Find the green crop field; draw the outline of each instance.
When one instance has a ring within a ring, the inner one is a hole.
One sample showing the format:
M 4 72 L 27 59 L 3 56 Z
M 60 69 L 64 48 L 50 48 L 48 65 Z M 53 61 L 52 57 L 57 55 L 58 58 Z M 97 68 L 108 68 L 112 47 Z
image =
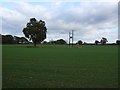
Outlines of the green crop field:
M 3 80 L 2 83 L 3 88 L 117 88 L 118 86 L 118 46 L 107 46 L 109 45 L 103 46 L 93 46 L 95 45 L 89 46 L 85 45 L 81 46 L 83 48 L 66 48 L 70 46 L 66 45 L 58 45 L 52 46 L 54 45 L 45 46 L 34 48 L 25 48 L 26 45 L 3 45 L 2 48 L 2 66 L 3 70 L 2 75 Z

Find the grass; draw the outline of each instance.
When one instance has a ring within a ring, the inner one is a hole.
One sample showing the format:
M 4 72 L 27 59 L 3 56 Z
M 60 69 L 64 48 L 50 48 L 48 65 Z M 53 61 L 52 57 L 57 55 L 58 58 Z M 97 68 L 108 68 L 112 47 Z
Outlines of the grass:
M 59 46 L 59 45 L 40 48 L 31 48 L 19 47 L 22 46 L 26 46 L 24 45 L 3 45 L 2 59 L 3 67 L 3 80 L 2 82 L 3 88 L 117 88 L 118 86 L 118 46 L 85 46 L 87 45 L 81 46 L 84 48 L 61 48 L 65 46 Z M 48 48 L 50 47 L 62 47 L 60 48 Z

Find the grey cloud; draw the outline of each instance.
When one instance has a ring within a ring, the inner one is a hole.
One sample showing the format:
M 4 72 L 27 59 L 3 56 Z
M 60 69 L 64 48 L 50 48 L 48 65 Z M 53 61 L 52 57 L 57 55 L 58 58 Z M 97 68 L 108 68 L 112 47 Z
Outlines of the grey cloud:
M 77 7 L 71 8 L 71 9 L 70 11 L 68 7 L 68 10 L 65 11 L 65 9 L 63 12 L 59 14 L 57 18 L 64 20 L 66 23 L 70 22 L 82 24 L 92 24 L 90 25 L 94 24 L 92 25 L 96 24 L 103 23 L 113 20 L 112 21 L 115 19 L 116 21 L 117 17 L 116 19 L 117 11 L 117 3 L 116 5 L 112 4 L 114 5 L 109 4 L 111 5 L 107 4 L 109 5 L 105 4 L 107 5 L 102 5 L 102 3 L 98 6 L 99 5 L 94 5 L 93 3 L 93 6 L 91 2 L 90 4 L 91 4 L 89 8 L 87 5 L 84 5 L 84 7 Z
M 58 8 L 56 5 L 55 7 L 57 8 L 51 7 L 46 7 L 38 5 L 36 6 L 25 3 L 21 2 L 23 3 L 16 3 L 15 10 L 13 10 L 2 8 L 3 26 L 3 33 L 8 33 L 20 35 L 20 32 L 22 36 L 22 30 L 27 22 L 28 22 L 30 17 L 34 17 L 40 20 L 40 19 L 45 20 L 48 31 L 47 34 L 47 39 L 45 40 L 49 40 L 62 38 L 66 40 L 68 40 L 68 34 L 73 28 L 75 31 L 75 41 L 80 40 L 80 39 L 86 41 L 92 41 L 96 39 L 100 39 L 103 36 L 107 37 L 112 40 L 111 41 L 116 39 L 117 34 L 117 30 L 114 31 L 114 35 L 112 29 L 116 28 L 117 26 L 117 4 L 112 4 L 104 3 L 104 6 L 103 3 L 95 3 L 97 4 L 90 3 L 84 4 L 86 3 L 81 3 L 80 6 L 70 6 L 67 8 L 60 10 L 59 9 L 60 5 L 61 5 L 62 8 L 62 4 L 60 4 L 59 4 Z

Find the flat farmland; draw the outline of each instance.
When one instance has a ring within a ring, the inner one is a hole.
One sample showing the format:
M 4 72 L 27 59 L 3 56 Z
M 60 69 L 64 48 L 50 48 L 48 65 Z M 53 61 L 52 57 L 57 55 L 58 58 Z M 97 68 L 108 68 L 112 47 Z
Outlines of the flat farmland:
M 3 88 L 117 88 L 118 86 L 118 46 L 114 46 L 104 45 L 106 46 L 98 45 L 99 46 L 91 45 L 92 46 L 88 45 L 77 46 L 78 47 L 77 49 L 75 45 L 74 48 L 70 48 L 69 45 L 37 45 L 40 47 L 35 48 L 29 47 L 25 47 L 31 45 L 3 45 L 2 48 L 2 77 L 2 84 Z

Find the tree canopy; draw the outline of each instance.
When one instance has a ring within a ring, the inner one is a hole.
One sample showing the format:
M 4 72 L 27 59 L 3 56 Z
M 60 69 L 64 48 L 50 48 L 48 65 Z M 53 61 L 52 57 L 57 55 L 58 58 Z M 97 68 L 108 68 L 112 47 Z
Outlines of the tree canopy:
M 116 44 L 119 45 L 120 45 L 120 40 L 116 40 Z
M 21 37 L 9 35 L 1 35 L 0 33 L 0 40 L 1 42 L 0 43 L 5 44 L 25 44 L 26 42 L 26 44 L 30 42 L 24 37 Z
M 95 45 L 98 45 L 99 41 L 97 40 L 95 40 Z
M 13 36 L 11 35 L 2 35 L 2 43 L 5 44 L 13 44 L 14 42 Z
M 45 21 L 39 20 L 41 21 L 37 21 L 35 18 L 31 18 L 29 22 L 27 23 L 25 29 L 24 27 L 23 32 L 25 36 L 26 37 L 30 40 L 32 40 L 34 44 L 35 47 L 36 45 L 36 43 L 41 43 L 45 38 L 46 40 L 46 35 L 47 29 L 45 25 Z
M 79 40 L 77 43 L 77 44 L 82 45 L 83 44 L 82 40 Z
M 102 37 L 101 42 L 101 44 L 105 45 L 106 43 L 107 42 L 108 42 L 107 38 Z
M 28 40 L 24 37 L 20 37 L 14 36 L 15 43 L 19 44 L 20 43 L 28 43 Z

